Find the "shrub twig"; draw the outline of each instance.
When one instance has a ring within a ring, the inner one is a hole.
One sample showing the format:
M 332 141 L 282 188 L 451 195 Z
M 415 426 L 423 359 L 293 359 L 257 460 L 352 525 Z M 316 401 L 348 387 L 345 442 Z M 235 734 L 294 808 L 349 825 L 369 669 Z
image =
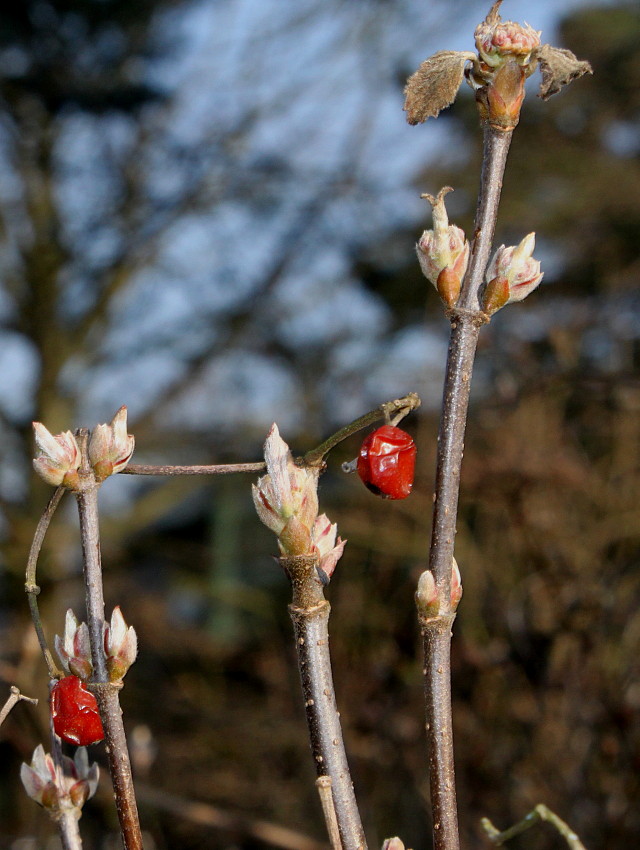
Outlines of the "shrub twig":
M 557 815 L 544 804 L 539 804 L 520 821 L 505 831 L 499 831 L 488 818 L 482 818 L 481 824 L 488 838 L 494 845 L 498 846 L 530 829 L 533 825 L 540 821 L 549 823 L 555 827 L 558 832 L 565 840 L 570 850 L 586 850 L 576 833 Z
M 328 623 L 331 605 L 325 598 L 317 570 L 318 558 L 301 556 L 281 559 L 281 563 L 290 579 L 293 593 L 289 610 L 293 625 L 306 714 L 313 757 L 318 777 L 329 777 L 331 781 L 331 794 L 342 850 L 366 850 L 366 841 L 350 776 L 334 689 L 329 648 Z M 330 837 L 334 829 L 334 814 L 323 807 Z
M 104 730 L 116 805 L 125 850 L 142 850 L 142 839 L 132 777 L 131 765 L 119 701 L 120 685 L 110 682 L 106 664 L 104 645 L 104 598 L 99 531 L 98 496 L 99 484 L 95 482 L 89 462 L 87 447 L 89 433 L 87 429 L 78 429 L 76 436 L 82 459 L 80 474 L 92 483 L 75 493 L 78 505 L 82 545 L 87 616 L 93 667 L 92 681 L 85 686 L 95 694 Z

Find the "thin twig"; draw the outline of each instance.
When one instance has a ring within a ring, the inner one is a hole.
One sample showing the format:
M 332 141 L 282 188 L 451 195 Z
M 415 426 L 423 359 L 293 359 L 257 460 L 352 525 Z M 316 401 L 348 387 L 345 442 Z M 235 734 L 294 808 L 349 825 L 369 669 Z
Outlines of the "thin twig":
M 497 130 L 487 125 L 484 131 L 484 155 L 475 226 L 475 237 L 468 268 L 457 307 L 451 311 L 451 331 L 444 387 L 442 413 L 439 430 L 432 535 L 428 566 L 434 577 L 440 602 L 440 615 L 423 620 L 421 624 L 424 639 L 426 711 L 434 842 L 434 850 L 458 850 L 459 845 L 450 698 L 450 654 L 451 628 L 455 614 L 450 613 L 451 576 L 456 528 L 461 467 L 472 373 L 479 331 L 486 318 L 479 308 L 478 295 L 491 249 L 505 164 L 512 133 Z
M 317 559 L 313 557 L 293 557 L 280 560 L 291 581 L 293 596 L 289 611 L 292 620 L 311 746 L 318 777 L 330 777 L 334 815 L 337 822 L 342 850 L 366 850 L 366 842 L 348 766 L 334 690 L 329 649 L 328 621 L 331 607 L 323 594 L 322 586 L 317 573 Z M 333 816 L 330 816 L 326 826 L 331 835 Z
M 304 466 L 319 466 L 328 452 L 343 440 L 374 423 L 381 420 L 389 421 L 396 424 L 406 415 L 420 406 L 421 401 L 417 393 L 410 393 L 405 397 L 384 403 L 377 408 L 362 416 L 340 429 L 317 447 L 307 452 L 304 456 Z
M 262 472 L 265 468 L 265 462 L 227 464 L 209 465 L 155 465 L 129 464 L 119 474 L 140 475 L 161 475 L 165 476 L 178 475 L 220 475 L 247 472 Z
M 110 769 L 124 850 L 142 850 L 142 839 L 132 777 L 130 760 L 119 701 L 119 686 L 110 682 L 107 670 L 103 636 L 104 624 L 104 600 L 99 531 L 98 494 L 99 485 L 94 482 L 76 493 L 78 505 L 83 556 L 87 618 L 92 656 L 93 676 L 87 687 L 95 694 L 105 734 Z M 91 481 L 91 472 L 87 453 L 88 433 L 86 429 L 79 429 L 75 434 L 82 455 L 81 474 Z
M 62 850 L 82 850 L 82 842 L 79 827 L 79 810 L 75 808 L 61 809 L 55 820 L 57 825 L 62 847 Z
M 19 701 L 26 701 L 34 705 L 38 705 L 38 699 L 28 697 L 22 694 L 16 686 L 10 686 L 10 695 L 0 711 L 0 728 L 13 708 Z
M 331 788 L 331 777 L 323 775 L 316 780 L 316 787 L 318 791 L 325 821 L 327 827 L 332 850 L 342 850 L 342 846 Z
M 498 846 L 530 829 L 534 824 L 540 821 L 548 822 L 556 828 L 558 832 L 565 840 L 570 850 L 586 850 L 576 833 L 560 818 L 544 804 L 539 804 L 519 822 L 505 831 L 499 831 L 488 818 L 482 818 L 481 824 L 488 838 L 494 845 Z
M 62 675 L 55 663 L 47 643 L 38 607 L 37 598 L 40 592 L 40 588 L 36 583 L 37 563 L 44 539 L 54 513 L 66 491 L 64 487 L 60 486 L 55 490 L 38 523 L 31 545 L 27 562 L 25 582 L 25 590 L 27 594 L 31 616 L 38 640 L 48 669 L 49 677 L 53 679 Z
M 335 433 L 317 447 L 306 453 L 303 459 L 305 466 L 319 466 L 328 452 L 343 440 L 362 429 L 380 420 L 387 420 L 395 424 L 420 405 L 420 397 L 415 393 L 411 393 L 403 398 L 384 403 L 374 410 L 360 417 Z M 266 468 L 263 462 L 207 465 L 155 465 L 129 464 L 120 474 L 137 475 L 220 475 L 249 472 L 261 472 Z

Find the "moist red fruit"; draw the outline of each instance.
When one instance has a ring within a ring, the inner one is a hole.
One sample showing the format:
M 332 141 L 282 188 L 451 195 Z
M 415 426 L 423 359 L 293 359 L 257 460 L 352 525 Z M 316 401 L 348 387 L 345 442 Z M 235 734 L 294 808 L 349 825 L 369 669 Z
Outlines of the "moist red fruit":
M 51 691 L 51 707 L 54 729 L 57 735 L 66 742 L 80 746 L 84 746 L 101 741 L 104 737 L 104 733 L 98 710 L 96 699 L 93 694 L 86 689 L 80 679 L 73 675 L 69 675 L 59 680 L 53 687 Z
M 400 428 L 390 425 L 384 425 L 367 436 L 362 443 L 357 464 L 357 471 L 364 484 L 374 493 L 388 499 L 403 499 L 409 496 L 413 483 L 416 453 L 416 448 L 412 437 Z

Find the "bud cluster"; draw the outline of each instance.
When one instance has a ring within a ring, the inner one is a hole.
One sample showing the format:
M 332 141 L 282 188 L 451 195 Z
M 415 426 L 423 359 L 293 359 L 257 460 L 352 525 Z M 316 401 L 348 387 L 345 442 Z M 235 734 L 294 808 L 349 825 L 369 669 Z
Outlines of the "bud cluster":
M 70 430 L 53 436 L 42 423 L 34 421 L 33 426 L 38 453 L 33 462 L 34 468 L 43 480 L 55 487 L 62 485 L 71 490 L 79 490 L 82 486 L 79 470 L 82 462 L 80 449 L 75 437 Z M 134 436 L 127 434 L 127 409 L 124 405 L 118 410 L 110 424 L 98 424 L 91 435 L 88 448 L 89 460 L 93 473 L 94 480 L 99 483 L 125 468 L 130 459 L 134 449 Z
M 78 748 L 73 759 L 62 755 L 60 766 L 56 765 L 51 755 L 44 752 L 43 746 L 39 745 L 34 752 L 31 765 L 23 763 L 20 774 L 23 785 L 28 795 L 40 805 L 47 809 L 52 818 L 57 819 L 63 811 L 77 810 L 77 817 L 81 816 L 80 811 L 85 802 L 94 795 L 97 789 L 99 776 L 99 768 L 97 763 L 89 764 L 87 750 L 83 747 Z
M 267 474 L 259 479 L 256 485 L 252 485 L 252 497 L 260 520 L 277 535 L 280 554 L 285 557 L 314 556 L 318 558 L 318 567 L 325 578 L 330 578 L 343 551 L 346 542 L 337 537 L 337 526 L 331 523 L 325 514 L 318 515 L 319 506 L 317 493 L 319 468 L 298 465 L 294 460 L 287 444 L 280 435 L 277 427 L 274 423 L 268 434 L 264 449 Z
M 79 622 L 70 608 L 66 613 L 64 636 L 56 635 L 54 639 L 55 648 L 65 672 L 76 676 L 83 681 L 88 681 L 93 671 L 92 657 L 87 624 Z M 104 624 L 104 648 L 109 679 L 113 683 L 121 681 L 137 656 L 137 637 L 134 628 L 126 624 L 119 606 L 115 606 L 110 622 Z
M 504 64 L 508 57 L 513 57 L 521 65 L 528 64 L 534 51 L 539 47 L 541 31 L 537 31 L 527 24 L 522 25 L 511 21 L 502 21 L 498 15 L 496 20 L 489 19 L 482 22 L 477 26 L 474 34 L 475 44 L 481 59 L 492 68 L 496 68 Z
M 477 52 L 442 50 L 425 60 L 409 79 L 405 89 L 405 109 L 409 124 L 421 123 L 437 115 L 454 101 L 461 82 L 465 78 L 474 90 L 481 118 L 495 128 L 504 131 L 510 131 L 517 125 L 524 94 L 524 81 L 539 67 L 542 77 L 539 94 L 545 100 L 579 77 L 592 71 L 588 62 L 580 61 L 569 51 L 546 44 L 541 46 L 540 33 L 527 24 L 522 25 L 512 21 L 502 21 L 499 11 L 502 0 L 495 1 L 485 19 L 475 29 L 475 44 Z

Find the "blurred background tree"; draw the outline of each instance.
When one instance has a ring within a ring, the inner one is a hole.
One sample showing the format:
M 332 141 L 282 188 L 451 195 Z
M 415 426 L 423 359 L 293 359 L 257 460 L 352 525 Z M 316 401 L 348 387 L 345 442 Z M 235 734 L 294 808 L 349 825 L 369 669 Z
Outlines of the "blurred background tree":
M 55 431 L 107 420 L 126 402 L 140 462 L 199 462 L 254 459 L 273 419 L 295 449 L 306 450 L 336 425 L 389 398 L 417 389 L 426 403 L 412 423 L 421 451 L 416 491 L 406 503 L 381 503 L 337 470 L 358 451 L 356 439 L 335 455 L 322 482 L 321 503 L 350 542 L 331 590 L 335 674 L 353 770 L 371 845 L 394 833 L 417 850 L 429 847 L 419 658 L 412 595 L 427 552 L 433 455 L 447 328 L 434 294 L 418 270 L 413 245 L 429 217 L 419 194 L 450 183 L 452 219 L 471 232 L 481 142 L 471 94 L 426 128 L 407 128 L 401 110 L 403 80 L 429 53 L 442 48 L 468 49 L 486 5 L 410 0 L 309 0 L 295 4 L 233 0 L 150 2 L 23 0 L 0 21 L 0 270 L 0 404 L 3 541 L 0 677 L 43 700 L 38 713 L 20 706 L 1 730 L 0 847 L 45 847 L 52 828 L 16 782 L 19 764 L 46 735 L 46 675 L 29 626 L 22 587 L 26 551 L 48 492 L 30 473 L 32 418 Z M 463 838 L 477 847 L 480 815 L 506 825 L 542 800 L 571 823 L 589 847 L 626 848 L 638 839 L 640 591 L 637 567 L 640 521 L 637 248 L 640 232 L 640 13 L 634 3 L 576 7 L 554 34 L 555 7 L 512 2 L 502 14 L 543 29 L 543 38 L 590 60 L 595 73 L 544 105 L 529 96 L 510 157 L 497 238 L 509 245 L 535 229 L 545 274 L 542 290 L 524 305 L 501 312 L 483 334 L 465 459 L 458 550 L 466 591 L 455 628 L 455 715 Z M 142 652 L 123 693 L 151 848 L 259 848 L 267 845 L 250 826 L 258 816 L 322 838 L 290 639 L 286 583 L 269 560 L 273 541 L 253 517 L 248 480 L 150 482 L 120 476 L 103 491 L 107 605 L 120 604 L 140 635 Z M 42 603 L 50 635 L 61 630 L 65 608 L 83 611 L 77 534 L 71 510 L 55 521 L 41 566 Z M 82 823 L 88 849 L 117 846 L 117 830 L 105 782 L 104 795 L 88 806 Z M 239 819 L 223 829 L 196 823 L 182 798 L 207 802 Z M 525 839 L 530 850 L 561 845 L 545 831 Z

